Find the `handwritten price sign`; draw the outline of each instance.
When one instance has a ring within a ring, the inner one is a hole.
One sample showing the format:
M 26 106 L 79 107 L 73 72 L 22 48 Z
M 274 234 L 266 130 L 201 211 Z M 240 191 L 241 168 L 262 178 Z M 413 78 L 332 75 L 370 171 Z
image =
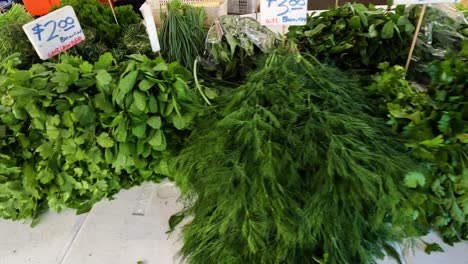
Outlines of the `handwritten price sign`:
M 41 59 L 45 60 L 58 54 L 72 47 L 81 42 L 85 39 L 83 32 L 72 6 L 66 6 L 24 25 L 23 28 L 30 41 Z
M 307 18 L 307 0 L 261 0 L 261 24 L 266 25 L 302 25 L 306 24 Z

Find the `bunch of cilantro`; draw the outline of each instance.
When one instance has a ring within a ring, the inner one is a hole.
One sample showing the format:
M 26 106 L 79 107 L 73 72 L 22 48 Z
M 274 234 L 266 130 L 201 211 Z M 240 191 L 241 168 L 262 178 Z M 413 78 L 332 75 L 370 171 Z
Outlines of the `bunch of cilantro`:
M 14 220 L 35 218 L 48 207 L 57 212 L 67 207 L 77 209 L 78 213 L 90 210 L 94 203 L 104 198 L 110 198 L 122 188 L 128 188 L 146 181 L 157 181 L 168 174 L 166 159 L 177 152 L 199 109 L 198 97 L 191 87 L 191 73 L 176 63 L 167 64 L 160 57 L 153 60 L 141 55 L 133 55 L 126 61 L 117 64 L 110 53 L 105 53 L 93 64 L 79 57 L 61 56 L 60 63 L 35 64 L 29 70 L 18 70 L 20 60 L 14 56 L 6 58 L 1 64 L 0 73 L 0 204 L 0 217 Z

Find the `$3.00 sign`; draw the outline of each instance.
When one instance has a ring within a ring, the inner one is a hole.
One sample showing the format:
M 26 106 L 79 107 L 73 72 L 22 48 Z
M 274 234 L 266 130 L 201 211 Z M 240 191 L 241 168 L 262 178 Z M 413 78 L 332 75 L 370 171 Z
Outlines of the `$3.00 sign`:
M 35 20 L 27 24 L 23 25 L 23 29 L 41 59 L 45 60 L 58 54 L 70 48 L 83 41 L 85 38 L 84 34 L 72 6 L 66 6 Z
M 306 24 L 307 18 L 307 0 L 261 0 L 261 24 L 266 25 L 302 25 Z

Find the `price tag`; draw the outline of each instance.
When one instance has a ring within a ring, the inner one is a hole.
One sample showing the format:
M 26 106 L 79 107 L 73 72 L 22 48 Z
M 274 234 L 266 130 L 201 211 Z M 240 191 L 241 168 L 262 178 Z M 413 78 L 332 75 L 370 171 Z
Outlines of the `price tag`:
M 45 60 L 58 54 L 70 48 L 83 41 L 85 38 L 84 34 L 72 6 L 66 6 L 37 19 L 27 24 L 23 25 L 23 29 L 25 32 L 40 58 Z
M 261 0 L 261 25 L 302 25 L 306 24 L 307 20 L 307 0 Z
M 445 3 L 458 3 L 461 1 L 457 0 L 394 0 L 394 3 L 392 4 L 399 5 L 404 5 L 421 4 L 426 4 Z

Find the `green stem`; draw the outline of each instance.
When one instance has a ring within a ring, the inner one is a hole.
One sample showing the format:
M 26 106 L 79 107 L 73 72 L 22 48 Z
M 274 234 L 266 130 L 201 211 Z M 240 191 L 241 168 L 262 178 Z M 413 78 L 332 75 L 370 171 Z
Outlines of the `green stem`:
M 197 89 L 201 95 L 202 97 L 208 105 L 211 105 L 210 101 L 208 99 L 203 92 L 199 83 L 197 75 L 197 67 L 198 57 L 194 62 L 193 73 L 194 77 L 195 85 Z

